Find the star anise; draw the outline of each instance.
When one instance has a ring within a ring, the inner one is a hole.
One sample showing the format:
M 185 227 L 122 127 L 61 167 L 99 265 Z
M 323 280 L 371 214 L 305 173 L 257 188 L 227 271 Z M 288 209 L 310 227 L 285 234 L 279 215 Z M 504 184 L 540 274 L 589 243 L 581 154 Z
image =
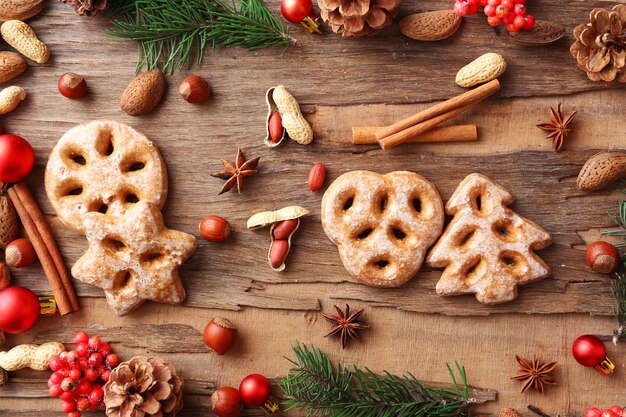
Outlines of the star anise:
M 563 145 L 564 141 L 568 137 L 571 132 L 571 124 L 578 110 L 573 110 L 564 117 L 562 116 L 561 109 L 561 103 L 559 103 L 556 111 L 552 108 L 550 108 L 551 118 L 551 122 L 535 125 L 539 128 L 550 133 L 546 137 L 553 140 L 553 147 L 555 152 L 559 152 Z
M 220 195 L 228 191 L 237 185 L 238 193 L 241 193 L 243 189 L 243 179 L 258 172 L 256 168 L 261 157 L 257 157 L 246 161 L 240 148 L 238 148 L 235 164 L 231 163 L 223 159 L 221 161 L 224 167 L 225 171 L 211 174 L 211 176 L 226 180 L 226 182 L 219 193 Z
M 364 311 L 364 308 L 361 308 L 355 312 L 350 313 L 350 306 L 346 303 L 346 308 L 344 312 L 338 306 L 334 306 L 337 312 L 337 315 L 321 314 L 326 320 L 333 324 L 329 332 L 324 336 L 326 337 L 336 335 L 340 335 L 342 348 L 345 348 L 349 338 L 359 341 L 358 331 L 370 328 L 370 326 L 363 322 L 358 320 Z
M 557 364 L 556 362 L 552 362 L 544 364 L 541 360 L 534 355 L 532 360 L 530 363 L 524 359 L 516 355 L 516 359 L 521 368 L 511 379 L 520 380 L 523 382 L 521 393 L 522 393 L 533 387 L 543 395 L 544 393 L 546 384 L 553 385 L 557 385 L 556 381 L 548 374 L 555 368 Z

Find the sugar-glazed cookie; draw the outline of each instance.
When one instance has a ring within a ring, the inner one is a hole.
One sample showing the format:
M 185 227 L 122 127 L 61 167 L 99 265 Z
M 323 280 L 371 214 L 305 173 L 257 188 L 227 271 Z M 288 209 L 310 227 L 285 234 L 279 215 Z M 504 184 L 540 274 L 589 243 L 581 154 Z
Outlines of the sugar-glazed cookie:
M 409 281 L 419 270 L 422 265 L 427 249 L 434 243 L 442 231 L 444 220 L 443 204 L 435 186 L 420 175 L 410 172 L 400 171 L 382 175 L 367 171 L 354 171 L 342 175 L 334 181 L 324 194 L 321 215 L 323 228 L 330 240 L 337 245 L 344 266 L 353 277 L 368 285 L 382 287 L 397 287 Z

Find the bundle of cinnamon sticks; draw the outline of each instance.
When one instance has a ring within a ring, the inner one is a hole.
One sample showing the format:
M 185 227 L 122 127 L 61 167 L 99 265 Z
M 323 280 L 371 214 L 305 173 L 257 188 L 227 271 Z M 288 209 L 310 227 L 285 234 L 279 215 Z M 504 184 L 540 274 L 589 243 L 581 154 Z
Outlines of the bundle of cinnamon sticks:
M 456 141 L 477 141 L 477 131 L 475 125 L 466 125 L 440 126 L 440 124 L 453 118 L 500 90 L 500 82 L 496 79 L 467 92 L 435 105 L 386 127 L 353 127 L 353 143 L 357 144 L 370 143 L 379 143 L 383 149 L 389 149 L 406 142 L 433 142 Z
M 8 194 L 17 212 L 29 238 L 34 248 L 50 284 L 60 314 L 63 315 L 78 311 L 79 307 L 78 300 L 74 290 L 73 285 L 49 225 L 29 189 L 25 183 L 18 183 L 8 189 Z

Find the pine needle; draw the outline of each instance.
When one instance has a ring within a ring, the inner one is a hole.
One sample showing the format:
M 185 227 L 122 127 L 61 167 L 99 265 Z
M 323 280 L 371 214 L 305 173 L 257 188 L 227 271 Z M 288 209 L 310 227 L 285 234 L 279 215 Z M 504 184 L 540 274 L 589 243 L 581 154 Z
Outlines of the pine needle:
M 453 382 L 454 390 L 429 387 L 425 385 L 411 374 L 397 376 L 384 371 L 382 375 L 377 374 L 366 368 L 362 369 L 356 367 L 349 369 L 339 361 L 335 366 L 327 355 L 319 349 L 296 342 L 292 347 L 296 359 L 285 358 L 293 365 L 291 374 L 282 380 L 281 387 L 285 397 L 283 404 L 287 406 L 286 411 L 296 409 L 306 411 L 306 416 L 349 417 L 452 417 L 469 416 L 469 405 L 476 401 L 469 396 L 465 370 L 455 362 L 456 370 L 461 378 L 459 384 L 452 369 L 448 366 Z
M 623 264 L 621 268 L 613 274 L 612 285 L 612 292 L 616 302 L 616 306 L 614 312 L 619 327 L 614 331 L 613 339 L 613 343 L 617 344 L 622 338 L 626 337 L 626 259 L 622 257 Z M 626 199 L 622 199 L 619 204 L 619 211 L 617 215 L 609 214 L 609 216 L 614 222 L 618 226 L 618 230 L 606 230 L 602 232 L 602 235 L 623 237 L 623 242 L 615 245 L 623 250 L 626 246 Z M 626 194 L 626 190 L 619 190 L 624 194 Z
M 617 344 L 622 338 L 626 337 L 626 275 L 623 269 L 626 269 L 626 265 L 623 265 L 621 269 L 614 274 L 612 285 L 612 291 L 616 301 L 616 306 L 614 311 L 616 319 L 618 323 L 618 328 L 614 331 L 613 338 L 613 343 Z
M 134 41 L 139 43 L 138 54 L 137 71 L 146 66 L 149 70 L 159 67 L 170 74 L 183 67 L 190 67 L 193 62 L 200 64 L 203 60 L 205 49 L 210 46 L 214 50 L 220 47 L 240 47 L 250 50 L 274 47 L 282 47 L 286 49 L 292 41 L 282 21 L 265 7 L 261 0 L 195 0 L 112 0 L 110 12 L 115 18 L 112 22 L 114 29 L 108 30 L 108 34 L 123 41 Z

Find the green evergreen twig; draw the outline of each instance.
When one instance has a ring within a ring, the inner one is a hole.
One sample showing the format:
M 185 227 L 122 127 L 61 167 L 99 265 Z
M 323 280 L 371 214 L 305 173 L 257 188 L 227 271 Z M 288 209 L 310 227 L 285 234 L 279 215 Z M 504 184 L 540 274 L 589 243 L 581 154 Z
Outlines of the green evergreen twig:
M 614 275 L 612 285 L 612 291 L 616 301 L 615 315 L 619 327 L 614 332 L 612 341 L 616 345 L 622 338 L 626 337 L 626 275 L 624 271 L 626 268 L 626 261 L 621 270 L 617 271 Z
M 190 65 L 195 60 L 198 64 L 202 62 L 205 49 L 209 46 L 213 49 L 221 47 L 242 47 L 249 50 L 279 46 L 287 48 L 292 41 L 282 21 L 265 7 L 261 0 L 170 0 L 112 0 L 110 14 L 116 17 L 112 22 L 115 28 L 107 31 L 109 35 L 119 38 L 124 41 L 135 41 L 139 43 L 138 54 L 137 71 L 145 65 L 149 70 L 160 66 L 166 72 L 172 73 L 177 69 Z
M 613 343 L 617 344 L 622 338 L 626 337 L 626 258 L 623 253 L 626 246 L 626 199 L 622 199 L 619 204 L 619 211 L 617 215 L 609 214 L 609 216 L 619 228 L 615 230 L 606 230 L 601 233 L 605 235 L 621 237 L 623 242 L 616 244 L 622 251 L 622 260 L 623 264 L 621 268 L 613 274 L 612 287 L 612 292 L 616 301 L 615 316 L 618 323 L 618 327 L 614 332 L 613 339 Z M 626 191 L 620 190 L 625 195 Z
M 364 370 L 357 367 L 350 369 L 340 363 L 335 366 L 326 353 L 316 348 L 312 348 L 296 343 L 292 348 L 296 359 L 285 358 L 293 364 L 292 374 L 282 379 L 281 387 L 285 397 L 283 401 L 288 411 L 293 409 L 306 410 L 306 417 L 316 415 L 334 417 L 442 417 L 470 416 L 469 405 L 477 401 L 469 396 L 465 369 L 455 362 L 460 379 L 460 385 L 448 364 L 448 369 L 452 378 L 454 389 L 435 388 L 427 386 L 410 374 L 401 377 L 385 372 L 381 375 L 377 374 L 366 368 Z

